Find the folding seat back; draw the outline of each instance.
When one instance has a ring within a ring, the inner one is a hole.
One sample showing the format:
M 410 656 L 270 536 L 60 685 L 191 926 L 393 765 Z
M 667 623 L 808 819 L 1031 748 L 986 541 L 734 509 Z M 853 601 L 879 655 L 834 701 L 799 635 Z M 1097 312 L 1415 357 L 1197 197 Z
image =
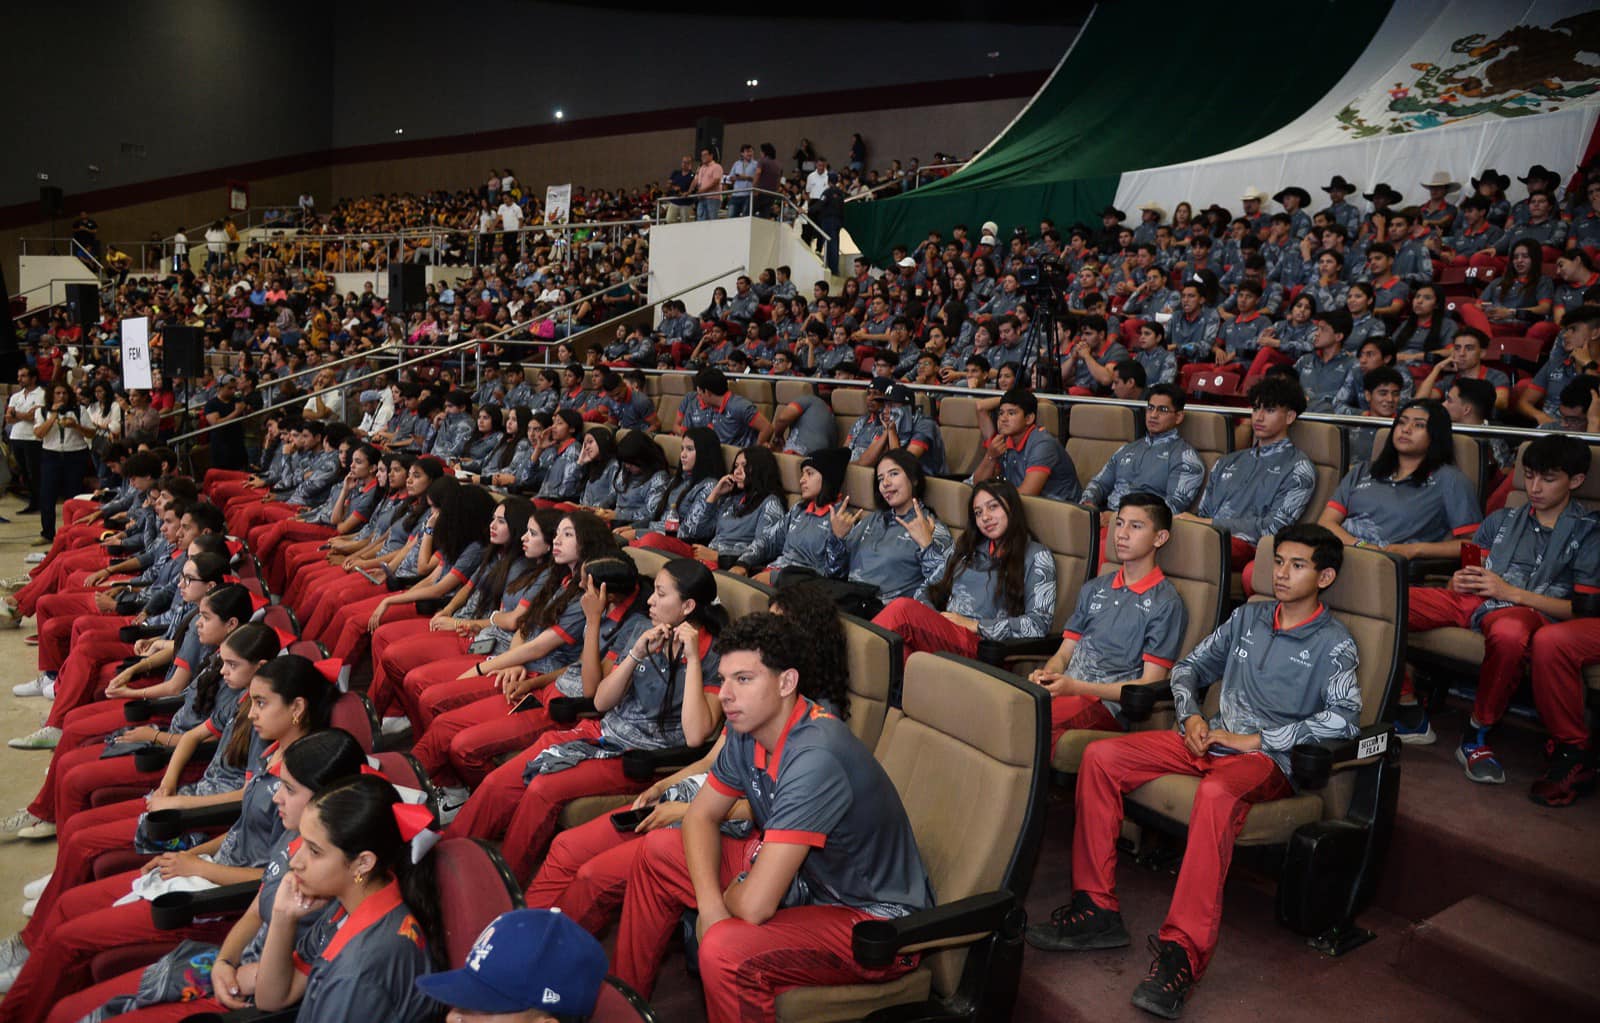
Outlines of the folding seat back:
M 1315 522 L 1346 472 L 1347 463 L 1346 436 L 1342 430 L 1332 424 L 1298 421 L 1290 427 L 1289 436 L 1292 443 L 1311 460 L 1316 472 L 1316 486 L 1300 519 L 1304 522 Z
M 1058 439 L 1065 439 L 1061 428 L 1062 422 L 1062 414 L 1060 408 L 1053 402 L 1046 400 L 1040 400 L 1036 416 L 1036 424 Z
M 773 385 L 770 380 L 739 377 L 729 380 L 730 391 L 752 402 L 762 414 L 770 421 L 774 407 L 774 394 Z
M 721 449 L 725 466 L 730 473 L 734 464 L 734 460 L 738 454 L 743 450 L 736 445 L 722 444 Z
M 670 433 L 659 433 L 654 436 L 655 443 L 663 452 L 668 466 L 674 468 L 678 466 L 682 440 L 678 435 Z
M 376 713 L 372 705 L 363 694 L 353 692 L 343 692 L 334 702 L 330 719 L 331 727 L 341 729 L 349 733 L 363 749 L 369 753 L 373 752 L 375 738 L 380 732 Z
M 948 479 L 930 478 L 926 480 L 925 496 L 927 505 L 951 531 L 954 538 L 958 538 L 964 532 L 969 516 L 969 507 L 972 488 L 966 483 Z
M 780 405 L 798 400 L 803 396 L 815 394 L 815 386 L 804 381 L 787 379 L 780 379 L 775 382 L 774 388 L 775 396 L 775 404 Z
M 862 465 L 852 464 L 847 468 L 843 495 L 848 497 L 852 509 L 870 511 L 877 506 L 876 478 L 875 469 Z
M 1179 428 L 1180 434 L 1195 450 L 1209 472 L 1219 458 L 1233 450 L 1233 435 L 1227 418 L 1217 412 L 1187 411 Z
M 671 556 L 659 550 L 646 547 L 627 546 L 622 548 L 634 563 L 640 575 L 645 578 L 652 580 L 666 562 L 671 560 Z
M 459 968 L 465 963 L 474 943 L 486 926 L 500 915 L 524 905 L 521 887 L 498 852 L 478 838 L 447 838 L 438 842 L 430 854 L 440 897 L 445 957 L 453 967 Z
M 587 1017 L 588 1023 L 657 1023 L 659 1018 L 643 998 L 624 982 L 608 975 L 601 984 L 594 1011 Z
M 810 1023 L 863 1019 L 879 1008 L 931 1001 L 942 1011 L 916 1018 L 968 1018 L 943 1015 L 959 1004 L 994 1009 L 983 1018 L 1009 1018 L 1005 994 L 988 994 L 990 975 L 1011 976 L 1019 966 L 1020 936 L 1001 937 L 995 929 L 1025 897 L 1042 838 L 1046 788 L 1042 765 L 1048 730 L 1048 705 L 1042 689 L 974 661 L 918 652 L 906 664 L 903 707 L 892 710 L 875 753 L 896 787 L 909 817 L 939 908 L 887 922 L 858 923 L 854 942 L 859 957 L 868 938 L 880 956 L 921 949 L 919 967 L 888 983 L 794 988 L 777 997 L 777 1020 Z M 951 919 L 934 924 L 942 909 Z
M 841 615 L 845 641 L 850 709 L 848 724 L 854 734 L 869 748 L 876 748 L 890 706 L 901 699 L 903 660 L 903 640 L 899 635 L 863 619 L 850 615 Z
M 1227 533 L 1208 524 L 1185 520 L 1174 521 L 1171 539 L 1157 554 L 1157 563 L 1163 574 L 1178 592 L 1187 613 L 1187 623 L 1178 658 L 1188 654 L 1221 624 L 1227 604 L 1229 573 L 1229 539 Z M 1092 742 L 1122 733 L 1084 729 L 1065 732 L 1052 753 L 1052 768 L 1059 773 L 1076 773 L 1084 750 Z M 1131 730 L 1170 728 L 1175 723 L 1171 703 L 1162 702 L 1147 719 L 1132 723 Z M 1113 546 L 1107 555 L 1102 574 L 1119 570 Z
M 840 386 L 833 389 L 830 402 L 835 416 L 838 436 L 842 442 L 848 435 L 855 422 L 866 414 L 866 401 L 867 391 L 866 387 Z
M 291 609 L 287 605 L 279 604 L 268 604 L 262 611 L 261 623 L 275 630 L 281 634 L 300 636 L 300 626 Z
M 1079 476 L 1080 482 L 1086 483 L 1101 470 L 1119 448 L 1135 439 L 1136 420 L 1133 409 L 1128 407 L 1082 403 L 1073 405 L 1069 410 L 1068 433 L 1065 445 Z
M 726 572 L 719 571 L 714 574 L 718 593 L 718 598 L 730 619 L 735 620 L 751 614 L 767 611 L 773 591 L 771 587 L 751 579 Z
M 778 452 L 774 456 L 778 464 L 781 483 L 785 493 L 793 497 L 798 497 L 800 485 L 799 479 L 804 457 L 790 453 Z
M 1023 496 L 1024 513 L 1031 533 L 1036 540 L 1051 550 L 1056 566 L 1057 604 L 1050 635 L 1058 635 L 1066 619 L 1073 612 L 1081 586 L 1094 572 L 1098 551 L 1098 529 L 1094 514 L 1084 506 L 1060 502 L 1040 497 Z
M 940 401 L 938 421 L 946 448 L 947 467 L 951 475 L 965 477 L 973 471 L 981 457 L 982 438 L 978 422 L 977 400 L 969 397 L 947 396 Z

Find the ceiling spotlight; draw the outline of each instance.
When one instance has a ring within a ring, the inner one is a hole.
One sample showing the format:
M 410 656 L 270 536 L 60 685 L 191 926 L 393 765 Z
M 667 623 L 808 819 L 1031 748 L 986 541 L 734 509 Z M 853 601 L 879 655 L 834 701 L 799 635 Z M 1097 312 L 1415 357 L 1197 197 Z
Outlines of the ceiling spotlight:
M 554 113 L 554 117 L 558 120 L 562 120 L 564 118 L 564 114 L 563 110 L 557 109 Z
M 37 172 L 36 175 L 36 179 L 40 181 L 48 181 L 49 177 L 48 173 L 42 172 Z
M 988 59 L 998 59 L 1000 56 L 1000 51 L 989 51 L 986 55 Z
M 397 128 L 393 130 L 393 134 L 398 136 L 403 134 L 403 128 Z
M 747 79 L 745 83 L 747 87 L 756 87 L 759 85 L 759 81 L 754 78 L 750 78 L 752 79 Z

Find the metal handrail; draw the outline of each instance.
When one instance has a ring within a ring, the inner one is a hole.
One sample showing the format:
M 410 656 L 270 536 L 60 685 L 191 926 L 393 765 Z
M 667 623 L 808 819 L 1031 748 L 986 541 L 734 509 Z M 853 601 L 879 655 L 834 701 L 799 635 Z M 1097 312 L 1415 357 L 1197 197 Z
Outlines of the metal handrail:
M 785 193 L 753 188 L 744 190 L 723 189 L 711 192 L 694 192 L 678 196 L 661 196 L 656 199 L 656 208 L 658 220 L 665 217 L 665 207 L 669 205 L 683 205 L 674 200 L 689 199 L 691 206 L 703 198 L 730 196 L 745 196 L 766 195 L 778 198 L 782 208 L 792 213 L 796 222 L 803 221 L 825 239 L 832 240 L 832 235 L 825 231 L 797 204 Z M 754 204 L 748 216 L 754 216 Z
M 894 186 L 904 186 L 904 179 L 891 179 L 868 189 L 867 193 L 854 195 L 847 198 L 844 202 L 864 201 L 875 197 L 877 193 Z M 967 161 L 958 162 L 929 165 L 925 167 L 919 166 L 914 174 L 910 175 L 913 180 L 912 189 L 920 187 L 923 172 L 948 168 L 960 169 L 966 165 Z
M 335 391 L 347 389 L 354 385 L 407 367 L 498 340 L 506 339 L 511 332 L 531 325 L 542 316 L 505 327 L 501 332 L 485 338 L 474 337 L 452 345 L 430 350 L 422 355 L 398 362 L 386 368 L 358 376 L 331 386 L 304 393 L 287 400 L 255 410 L 227 424 L 206 425 L 169 439 L 170 445 L 187 441 L 223 426 L 243 422 L 290 406 L 301 405 L 310 398 Z M 746 268 L 738 266 L 608 319 L 588 329 L 600 330 L 639 312 L 703 287 Z M 577 306 L 601 294 L 615 285 L 608 285 L 606 289 L 584 296 L 550 312 Z

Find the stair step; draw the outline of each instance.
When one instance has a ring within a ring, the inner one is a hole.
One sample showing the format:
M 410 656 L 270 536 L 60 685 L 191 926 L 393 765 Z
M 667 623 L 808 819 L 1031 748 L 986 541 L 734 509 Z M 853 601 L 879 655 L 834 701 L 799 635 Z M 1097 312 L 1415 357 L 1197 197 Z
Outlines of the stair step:
M 1543 1019 L 1600 1018 L 1600 991 L 1593 983 L 1593 965 L 1600 960 L 1600 945 L 1482 895 L 1471 895 L 1416 925 L 1400 950 L 1396 966 L 1412 982 L 1438 991 L 1469 1007 L 1500 1018 Z

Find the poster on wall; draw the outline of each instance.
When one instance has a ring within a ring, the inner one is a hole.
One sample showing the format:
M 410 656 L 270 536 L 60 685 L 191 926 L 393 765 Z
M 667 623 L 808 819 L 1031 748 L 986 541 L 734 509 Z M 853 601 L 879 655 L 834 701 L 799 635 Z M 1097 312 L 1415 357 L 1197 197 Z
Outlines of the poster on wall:
M 249 187 L 246 182 L 228 182 L 228 209 L 232 212 L 243 212 L 247 210 L 249 205 Z
M 547 186 L 545 206 L 545 224 L 565 224 L 569 221 L 572 185 L 568 184 Z
M 153 385 L 149 349 L 149 319 L 145 317 L 121 319 L 120 335 L 121 343 L 123 385 L 127 388 L 150 389 Z

